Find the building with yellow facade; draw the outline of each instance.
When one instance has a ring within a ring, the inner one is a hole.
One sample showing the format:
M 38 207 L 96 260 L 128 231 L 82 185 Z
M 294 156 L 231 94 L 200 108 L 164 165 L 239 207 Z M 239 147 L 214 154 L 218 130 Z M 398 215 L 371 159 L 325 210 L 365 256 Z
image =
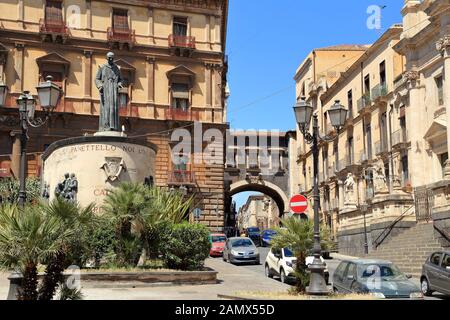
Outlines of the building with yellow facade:
M 319 161 L 320 214 L 322 221 L 331 227 L 340 252 L 355 255 L 364 254 L 366 243 L 371 253 L 391 239 L 419 223 L 433 221 L 430 231 L 435 232 L 442 246 L 448 245 L 449 214 L 447 181 L 450 170 L 448 156 L 447 106 L 450 89 L 446 74 L 450 74 L 450 62 L 448 58 L 450 18 L 450 5 L 445 1 L 406 1 L 403 10 L 403 24 L 392 25 L 373 45 L 363 47 L 354 54 L 354 59 L 344 59 L 351 52 L 344 52 L 340 57 L 324 56 L 316 72 L 310 62 L 315 50 L 298 69 L 295 76 L 297 100 L 303 95 L 313 107 L 318 116 L 321 134 L 335 137 L 334 142 L 321 142 Z M 296 158 L 300 171 L 297 177 L 290 177 L 302 192 L 307 194 L 312 201 L 313 163 L 311 149 L 304 141 L 301 133 L 297 129 L 296 138 L 297 151 L 289 157 Z M 337 100 L 349 110 L 345 127 L 337 134 L 327 118 L 326 112 Z M 335 79 L 326 78 L 327 72 L 332 72 L 339 67 L 339 73 Z
M 155 143 L 158 147 L 155 181 L 157 185 L 178 187 L 183 186 L 198 196 L 197 206 L 204 210 L 200 221 L 211 227 L 223 226 L 223 209 L 223 164 L 193 163 L 191 154 L 181 155 L 186 159 L 180 164 L 174 164 L 171 157 L 170 135 L 174 128 L 181 127 L 193 133 L 195 120 L 202 125 L 201 133 L 210 127 L 226 131 L 226 92 L 227 60 L 225 54 L 228 7 L 228 0 L 138 0 L 128 1 L 106 0 L 15 0 L 1 2 L 0 19 L 0 77 L 9 88 L 6 104 L 0 108 L 0 163 L 2 176 L 17 177 L 19 168 L 20 139 L 16 99 L 25 89 L 36 95 L 35 87 L 49 75 L 61 86 L 64 94 L 47 125 L 38 129 L 31 128 L 29 132 L 28 157 L 28 175 L 40 175 L 40 156 L 49 144 L 60 139 L 94 133 L 98 129 L 99 94 L 94 82 L 98 67 L 105 63 L 106 52 L 113 51 L 127 86 L 123 89 L 127 96 L 121 101 L 120 112 L 123 127 L 128 135 Z M 37 106 L 38 116 L 41 109 Z

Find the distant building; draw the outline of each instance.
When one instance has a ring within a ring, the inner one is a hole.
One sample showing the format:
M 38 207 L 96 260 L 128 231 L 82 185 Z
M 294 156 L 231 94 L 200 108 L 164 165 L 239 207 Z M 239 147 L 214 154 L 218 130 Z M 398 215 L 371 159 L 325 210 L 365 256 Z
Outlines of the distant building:
M 278 208 L 276 204 L 270 197 L 263 195 L 251 195 L 247 200 L 246 204 L 239 209 L 238 218 L 238 228 L 242 231 L 249 227 L 258 227 L 262 230 L 273 228 L 279 225 L 280 220 L 279 215 Z

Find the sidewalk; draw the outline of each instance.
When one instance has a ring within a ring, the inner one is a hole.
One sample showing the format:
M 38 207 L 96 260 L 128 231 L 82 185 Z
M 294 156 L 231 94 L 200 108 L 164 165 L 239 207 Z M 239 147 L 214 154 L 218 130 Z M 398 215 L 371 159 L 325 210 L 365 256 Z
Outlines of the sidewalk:
M 85 296 L 84 300 L 183 300 L 187 299 L 192 300 L 216 300 L 218 294 L 227 295 L 234 295 L 239 291 L 262 291 L 277 292 L 286 291 L 290 286 L 268 278 L 264 275 L 251 270 L 223 262 L 221 258 L 215 259 L 206 259 L 206 266 L 218 271 L 219 284 L 203 285 L 181 285 L 142 287 L 133 288 L 129 287 L 123 288 L 97 288 L 89 286 L 84 287 L 82 282 L 82 291 Z M 9 283 L 7 279 L 8 274 L 0 274 L 0 299 L 6 299 L 9 287 Z

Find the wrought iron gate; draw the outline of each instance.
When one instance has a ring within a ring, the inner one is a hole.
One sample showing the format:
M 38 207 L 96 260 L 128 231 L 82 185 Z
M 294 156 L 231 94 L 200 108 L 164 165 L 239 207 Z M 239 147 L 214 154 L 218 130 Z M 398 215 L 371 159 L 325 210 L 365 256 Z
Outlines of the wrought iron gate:
M 432 190 L 431 190 L 426 187 L 419 187 L 414 189 L 414 195 L 415 207 L 416 217 L 417 221 L 427 221 L 431 220 L 432 209 L 434 204 L 434 198 Z

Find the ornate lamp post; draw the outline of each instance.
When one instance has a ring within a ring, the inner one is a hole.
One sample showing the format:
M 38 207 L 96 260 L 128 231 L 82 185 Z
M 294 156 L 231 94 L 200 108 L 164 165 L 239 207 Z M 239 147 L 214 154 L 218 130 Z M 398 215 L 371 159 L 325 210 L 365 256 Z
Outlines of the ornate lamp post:
M 25 182 L 26 164 L 26 152 L 28 137 L 28 126 L 35 127 L 40 127 L 44 125 L 49 118 L 52 111 L 54 110 L 58 103 L 61 95 L 61 89 L 59 86 L 52 82 L 52 77 L 48 76 L 45 81 L 36 87 L 40 103 L 41 108 L 45 113 L 45 119 L 35 117 L 35 113 L 36 101 L 29 91 L 25 91 L 18 97 L 16 101 L 19 108 L 19 115 L 21 131 L 21 135 L 20 139 L 21 143 L 20 165 L 19 176 L 19 205 L 24 206 L 26 199 L 26 187 Z M 3 84 L 0 84 L 0 105 L 5 105 L 7 90 L 7 86 Z M 7 118 L 1 121 L 11 121 Z
M 324 276 L 325 265 L 320 261 L 321 252 L 319 222 L 319 200 L 320 202 L 318 183 L 318 170 L 319 150 L 318 145 L 319 141 L 333 141 L 334 138 L 327 136 L 320 136 L 319 132 L 318 119 L 317 114 L 313 114 L 313 108 L 310 104 L 306 102 L 303 96 L 294 107 L 294 111 L 299 128 L 307 143 L 312 145 L 313 161 L 314 187 L 313 195 L 314 203 L 314 245 L 313 249 L 314 261 L 309 265 L 310 275 L 310 284 L 307 289 L 307 293 L 313 295 L 324 295 L 329 293 Z M 336 130 L 339 136 L 339 130 L 344 126 L 347 115 L 347 110 L 337 100 L 333 106 L 328 110 L 328 117 L 332 125 Z M 313 118 L 312 135 L 309 131 L 309 127 L 312 118 Z
M 366 218 L 366 214 L 368 210 L 368 204 L 366 203 L 364 203 L 360 205 L 360 209 L 363 214 L 364 224 L 364 250 L 365 254 L 368 254 L 368 242 L 367 231 Z

